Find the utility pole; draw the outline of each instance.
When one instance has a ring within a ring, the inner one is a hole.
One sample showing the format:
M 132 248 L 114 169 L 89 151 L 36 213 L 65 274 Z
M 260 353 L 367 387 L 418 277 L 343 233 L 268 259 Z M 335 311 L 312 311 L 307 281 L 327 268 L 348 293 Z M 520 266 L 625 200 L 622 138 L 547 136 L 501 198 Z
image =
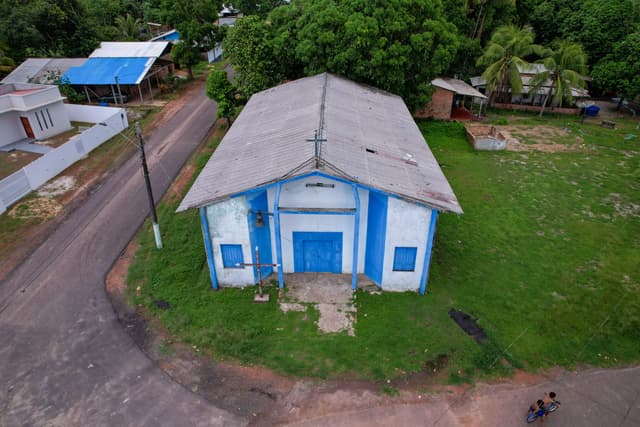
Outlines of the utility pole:
M 144 143 L 139 122 L 136 122 L 135 129 L 138 140 L 138 144 L 143 171 L 149 203 L 155 240 L 157 248 L 160 249 L 163 247 L 161 237 L 154 201 L 146 158 L 144 147 Z

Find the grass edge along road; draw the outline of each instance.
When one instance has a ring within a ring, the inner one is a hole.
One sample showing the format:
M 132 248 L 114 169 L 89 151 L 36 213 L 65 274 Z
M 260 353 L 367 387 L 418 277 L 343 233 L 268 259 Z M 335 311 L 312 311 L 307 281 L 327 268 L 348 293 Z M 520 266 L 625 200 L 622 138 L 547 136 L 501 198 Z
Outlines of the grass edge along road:
M 507 375 L 515 368 L 534 370 L 558 365 L 570 368 L 580 365 L 612 366 L 639 361 L 640 307 L 640 242 L 634 237 L 640 234 L 640 213 L 637 206 L 640 143 L 623 140 L 636 123 L 621 120 L 617 130 L 611 130 L 565 118 L 544 120 L 544 125 L 575 129 L 580 129 L 581 149 L 572 152 L 554 153 L 526 152 L 476 152 L 469 147 L 460 124 L 440 122 L 418 123 L 466 212 L 462 215 L 441 215 L 439 224 L 427 297 L 411 293 L 356 294 L 357 315 L 356 336 L 319 334 L 314 323 L 318 315 L 311 307 L 302 313 L 281 313 L 274 288 L 270 304 L 253 305 L 254 288 L 211 291 L 197 212 L 174 213 L 182 194 L 162 202 L 159 211 L 166 248 L 156 252 L 147 224 L 137 236 L 140 247 L 127 279 L 132 301 L 143 306 L 146 315 L 157 316 L 175 340 L 193 346 L 217 359 L 234 359 L 246 364 L 260 364 L 286 374 L 334 378 L 347 376 L 380 380 L 422 373 L 455 383 L 488 376 Z M 446 314 L 453 307 L 471 314 L 489 335 L 489 343 L 479 347 Z M 206 153 L 195 159 L 198 172 L 207 160 Z M 157 301 L 168 301 L 170 309 L 158 308 Z M 575 143 L 576 139 L 569 136 L 556 143 Z

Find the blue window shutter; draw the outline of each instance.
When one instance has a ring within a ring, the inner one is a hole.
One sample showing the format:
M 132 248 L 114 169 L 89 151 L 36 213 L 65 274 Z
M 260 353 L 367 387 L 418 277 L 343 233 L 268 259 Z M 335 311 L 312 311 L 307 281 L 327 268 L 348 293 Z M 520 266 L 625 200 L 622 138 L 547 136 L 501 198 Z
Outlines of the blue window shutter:
M 417 247 L 396 247 L 395 250 L 394 256 L 393 271 L 414 271 L 417 251 Z
M 238 264 L 244 263 L 242 251 L 242 246 L 237 244 L 222 244 L 220 245 L 223 263 L 223 268 L 245 268 L 242 266 Z

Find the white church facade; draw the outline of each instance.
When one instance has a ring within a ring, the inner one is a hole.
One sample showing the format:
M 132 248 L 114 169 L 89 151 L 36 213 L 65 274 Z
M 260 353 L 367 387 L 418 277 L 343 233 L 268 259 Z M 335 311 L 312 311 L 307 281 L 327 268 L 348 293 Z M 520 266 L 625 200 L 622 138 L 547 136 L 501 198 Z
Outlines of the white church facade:
M 284 84 L 256 94 L 252 97 L 182 202 L 177 211 L 199 208 L 212 287 L 255 285 L 258 276 L 257 267 L 243 264 L 256 264 L 256 248 L 262 264 L 276 264 L 261 268 L 262 277 L 276 275 L 280 287 L 285 286 L 285 273 L 323 272 L 352 275 L 352 288 L 357 288 L 357 274 L 364 274 L 384 290 L 425 292 L 427 284 L 438 214 L 442 212 L 462 213 L 455 195 L 401 98 L 327 73 Z

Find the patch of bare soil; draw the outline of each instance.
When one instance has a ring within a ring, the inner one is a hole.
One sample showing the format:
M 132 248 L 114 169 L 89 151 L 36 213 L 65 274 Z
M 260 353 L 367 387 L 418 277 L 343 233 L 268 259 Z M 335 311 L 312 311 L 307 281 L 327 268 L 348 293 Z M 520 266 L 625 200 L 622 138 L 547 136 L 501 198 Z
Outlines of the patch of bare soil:
M 7 212 L 7 214 L 15 218 L 22 219 L 30 219 L 35 218 L 46 219 L 54 217 L 62 210 L 62 205 L 57 200 L 47 197 L 40 197 L 20 202 Z
M 550 153 L 563 152 L 575 152 L 584 150 L 583 140 L 580 136 L 576 136 L 576 144 L 560 144 L 555 142 L 558 138 L 567 136 L 567 131 L 558 127 L 544 126 L 527 127 L 515 126 L 496 126 L 499 133 L 503 136 L 507 143 L 506 149 L 510 151 L 538 151 Z M 528 139 L 532 139 L 538 142 L 532 144 L 522 143 L 518 137 Z
M 610 193 L 606 199 L 605 198 L 605 203 L 613 205 L 615 211 L 615 215 L 622 217 L 636 216 L 640 216 L 640 205 L 627 201 L 623 200 L 623 196 L 618 193 Z
M 37 192 L 38 195 L 42 197 L 49 197 L 49 198 L 62 195 L 71 190 L 76 186 L 76 181 L 75 177 L 71 176 L 60 176 L 41 187 Z
M 129 267 L 134 258 L 139 246 L 135 240 L 132 240 L 127 246 L 124 251 L 115 263 L 107 275 L 105 282 L 107 292 L 111 295 L 116 295 L 120 297 L 124 297 L 124 293 L 126 289 L 126 279 Z

